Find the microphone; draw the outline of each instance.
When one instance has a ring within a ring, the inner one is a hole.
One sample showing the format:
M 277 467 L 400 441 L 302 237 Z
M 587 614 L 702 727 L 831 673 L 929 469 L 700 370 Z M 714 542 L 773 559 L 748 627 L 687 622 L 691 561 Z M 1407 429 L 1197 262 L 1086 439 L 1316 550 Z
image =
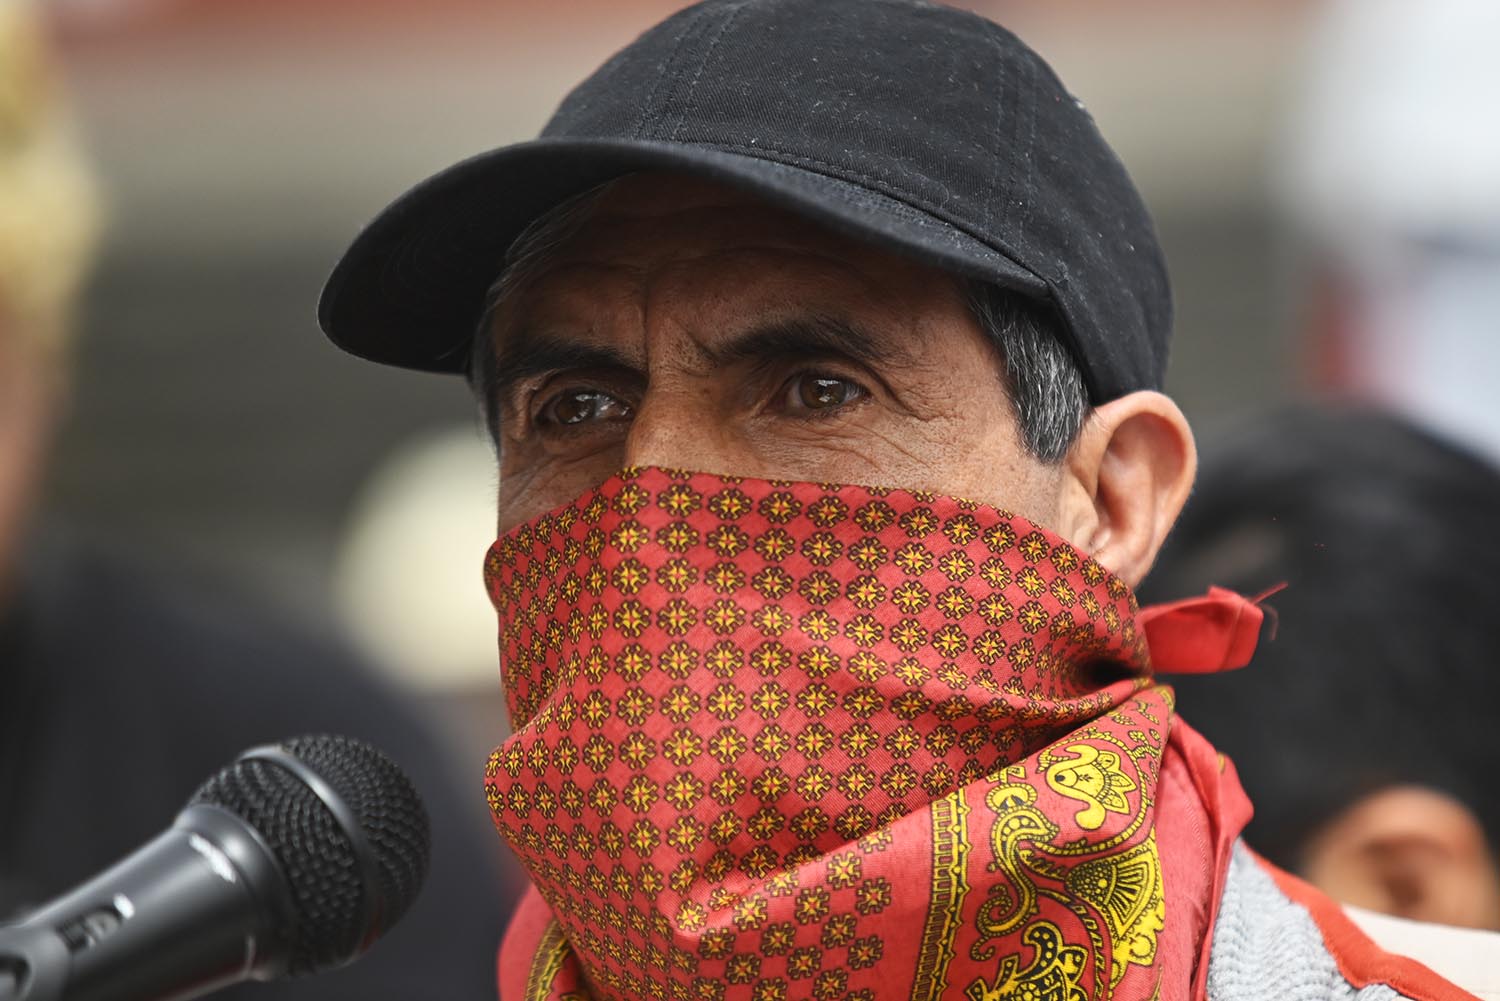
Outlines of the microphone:
M 246 979 L 268 980 L 337 968 L 359 956 L 407 910 L 425 879 L 430 851 L 427 813 L 409 780 L 393 762 L 365 743 L 338 736 L 308 736 L 247 751 L 201 786 L 170 828 L 120 862 L 12 925 L 0 926 L 0 1001 L 182 1001 Z

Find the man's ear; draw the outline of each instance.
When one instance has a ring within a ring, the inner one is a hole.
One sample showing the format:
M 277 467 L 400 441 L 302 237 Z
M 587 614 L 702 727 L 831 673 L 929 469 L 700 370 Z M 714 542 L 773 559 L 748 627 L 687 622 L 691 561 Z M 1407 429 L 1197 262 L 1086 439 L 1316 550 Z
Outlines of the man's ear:
M 1500 877 L 1482 825 L 1468 806 L 1445 794 L 1421 786 L 1397 786 L 1372 793 L 1342 812 L 1310 839 L 1303 858 L 1302 875 L 1325 892 L 1343 902 L 1408 919 L 1458 926 L 1500 930 Z
M 1187 420 L 1169 397 L 1154 391 L 1137 391 L 1094 408 L 1064 462 L 1066 477 L 1060 505 L 1059 529 L 1062 535 L 1134 588 L 1143 579 L 1189 495 L 1196 471 L 1196 448 Z

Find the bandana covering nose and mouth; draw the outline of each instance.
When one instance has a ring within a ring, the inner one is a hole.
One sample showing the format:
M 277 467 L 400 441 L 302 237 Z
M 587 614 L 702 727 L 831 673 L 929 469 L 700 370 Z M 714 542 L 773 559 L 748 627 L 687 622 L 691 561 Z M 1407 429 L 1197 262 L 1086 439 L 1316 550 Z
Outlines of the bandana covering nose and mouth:
M 535 884 L 501 951 L 502 1000 L 678 998 L 717 1001 L 938 999 L 1056 1001 L 1187 996 L 1229 845 L 1249 812 L 1224 762 L 1173 717 L 1170 691 L 1154 685 L 1133 596 L 1123 583 L 1061 539 L 1001 510 L 909 491 L 741 479 L 654 469 L 628 469 L 568 506 L 503 535 L 486 559 L 486 580 L 499 615 L 503 677 L 514 733 L 489 759 L 485 788 L 496 823 Z

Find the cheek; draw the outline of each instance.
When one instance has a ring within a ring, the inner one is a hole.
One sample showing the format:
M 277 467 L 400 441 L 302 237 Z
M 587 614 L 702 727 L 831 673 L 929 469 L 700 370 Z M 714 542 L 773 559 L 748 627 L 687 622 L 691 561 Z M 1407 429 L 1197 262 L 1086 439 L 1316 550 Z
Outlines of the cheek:
M 929 412 L 921 416 L 882 411 L 820 437 L 815 443 L 794 439 L 779 441 L 773 451 L 783 453 L 784 461 L 770 463 L 777 471 L 765 475 L 784 478 L 925 490 L 1004 508 L 1045 526 L 1055 521 L 1062 484 L 1061 468 L 1042 464 L 1023 448 L 1008 407 L 992 412 L 962 407 L 939 414 Z
M 1015 418 L 1008 412 L 977 424 L 967 446 L 942 453 L 945 471 L 956 487 L 952 492 L 970 499 L 1010 511 L 1038 524 L 1049 527 L 1055 523 L 1062 486 L 1062 468 L 1041 462 L 1029 452 L 1021 439 Z
M 1015 421 L 1008 411 L 969 415 L 924 428 L 922 467 L 929 489 L 1007 510 L 1046 527 L 1054 523 L 1061 489 L 1061 470 L 1035 459 L 1022 444 Z
M 619 470 L 623 464 L 616 448 L 605 448 L 593 453 L 563 462 L 509 455 L 502 457 L 499 488 L 497 531 L 502 535 L 519 525 L 572 502 Z
M 1064 483 L 1064 466 L 1042 462 L 1026 448 L 1018 417 L 1004 387 L 1003 367 L 978 332 L 955 320 L 944 330 L 930 336 L 937 359 L 920 371 L 918 405 L 926 419 L 917 421 L 910 435 L 919 442 L 931 489 L 1003 509 L 1050 528 L 1057 523 Z

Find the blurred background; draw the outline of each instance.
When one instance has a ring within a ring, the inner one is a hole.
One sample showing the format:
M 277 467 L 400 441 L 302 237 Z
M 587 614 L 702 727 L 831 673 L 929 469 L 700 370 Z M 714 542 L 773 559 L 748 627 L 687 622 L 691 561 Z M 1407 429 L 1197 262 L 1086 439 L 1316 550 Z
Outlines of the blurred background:
M 493 474 L 466 389 L 459 381 L 356 364 L 324 342 L 313 319 L 316 296 L 330 265 L 361 224 L 406 186 L 467 154 L 533 136 L 568 87 L 678 3 L 661 0 L 423 0 L 54 0 L 49 10 L 82 132 L 103 177 L 108 218 L 104 253 L 86 298 L 71 407 L 47 480 L 45 507 L 158 561 L 184 562 L 240 581 L 292 615 L 343 629 L 450 718 L 452 741 L 475 753 L 500 736 L 492 623 L 479 581 L 480 558 L 489 541 Z M 1215 425 L 1318 385 L 1358 383 L 1344 341 L 1308 330 L 1343 329 L 1341 299 L 1324 294 L 1309 228 L 1295 196 L 1321 168 L 1298 131 L 1349 147 L 1308 108 L 1341 43 L 1329 40 L 1325 4 L 1302 0 L 1210 5 L 1185 0 L 1068 0 L 1056 3 L 969 3 L 1012 28 L 1051 61 L 1129 166 L 1155 215 L 1173 271 L 1179 316 L 1168 390 L 1208 436 Z

